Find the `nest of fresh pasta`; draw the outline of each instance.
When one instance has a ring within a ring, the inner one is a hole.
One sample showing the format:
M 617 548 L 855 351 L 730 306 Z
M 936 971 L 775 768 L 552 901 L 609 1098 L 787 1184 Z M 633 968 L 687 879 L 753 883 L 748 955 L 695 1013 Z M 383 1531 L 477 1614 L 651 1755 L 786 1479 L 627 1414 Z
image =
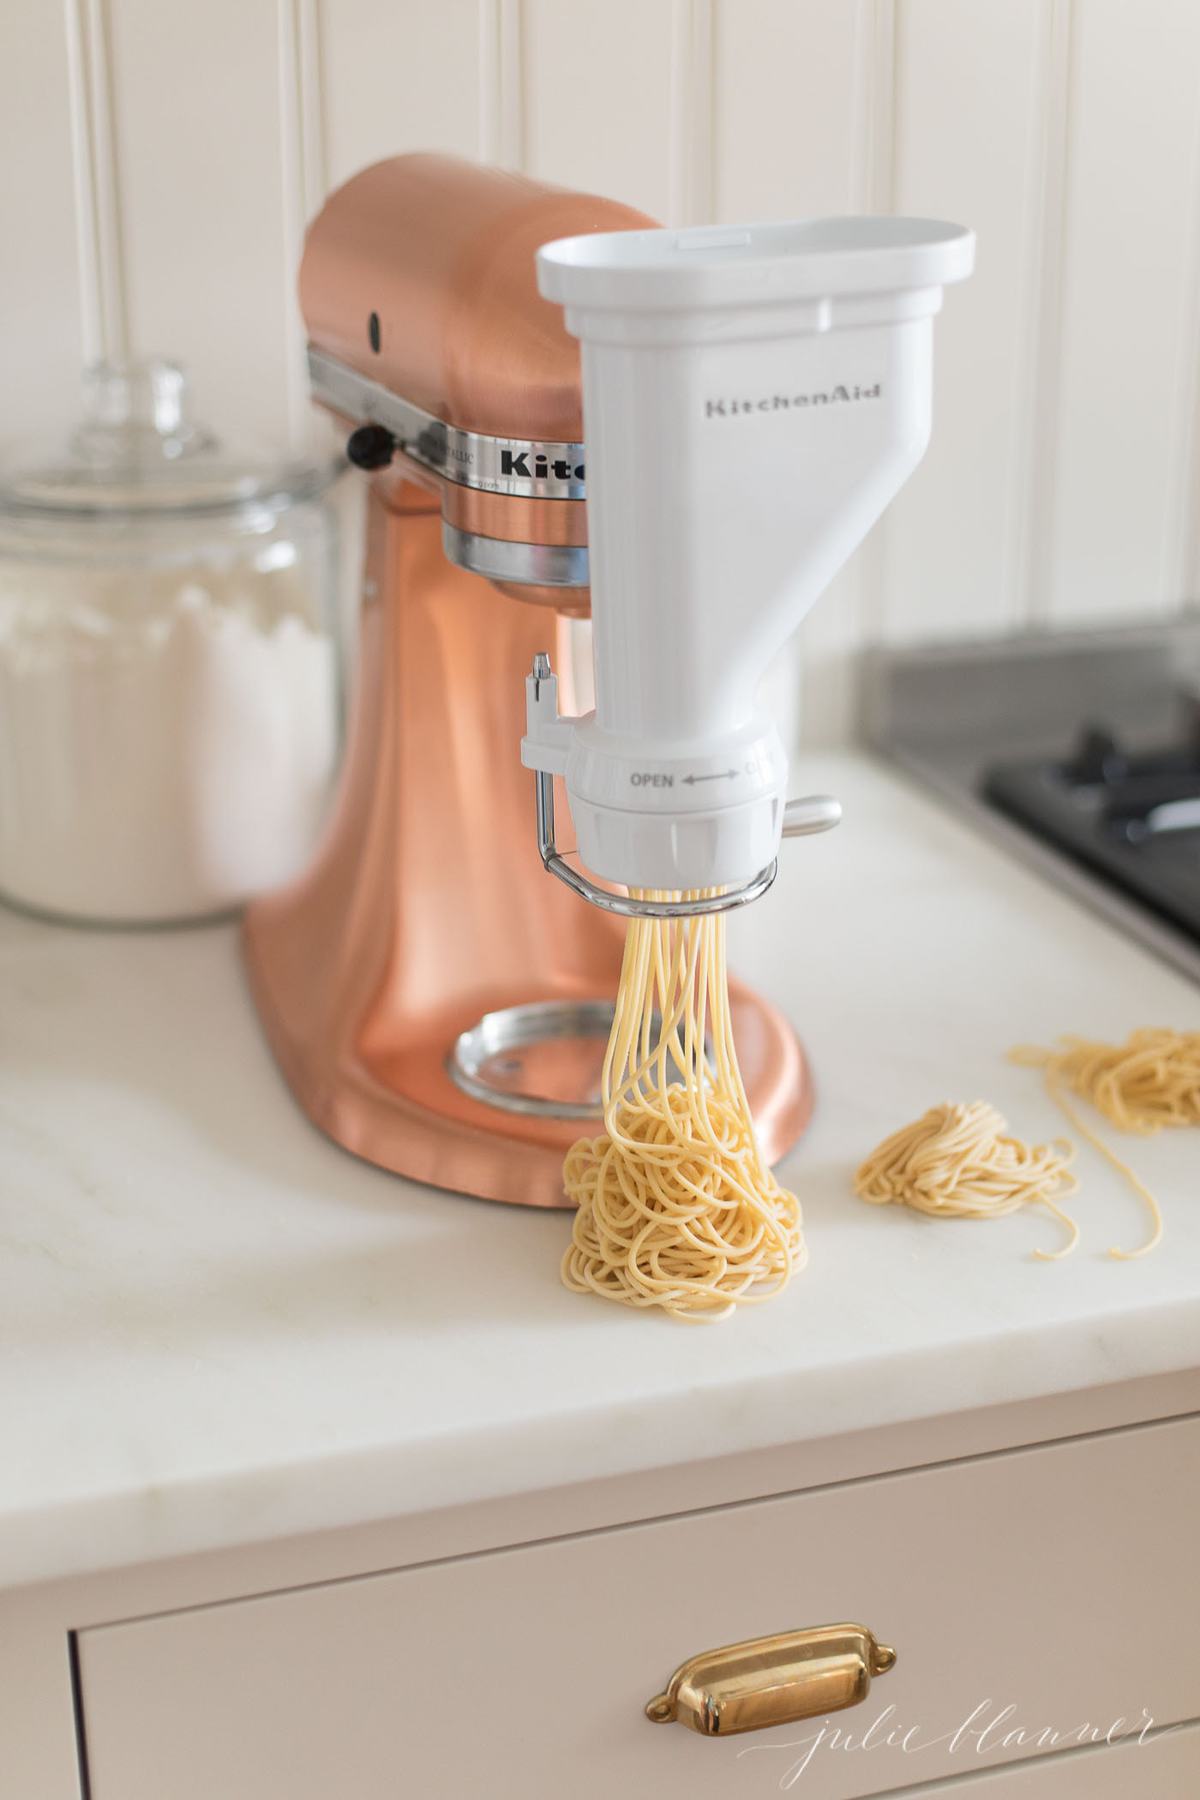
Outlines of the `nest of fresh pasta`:
M 761 1156 L 734 1046 L 726 967 L 725 918 L 717 915 L 633 919 L 629 925 L 613 1023 L 602 1075 L 604 1131 L 576 1143 L 566 1156 L 563 1185 L 578 1207 L 562 1274 L 567 1286 L 635 1307 L 656 1308 L 685 1319 L 725 1317 L 740 1304 L 764 1299 L 779 1291 L 806 1259 L 799 1202 L 774 1177 Z M 647 899 L 679 898 L 650 892 Z

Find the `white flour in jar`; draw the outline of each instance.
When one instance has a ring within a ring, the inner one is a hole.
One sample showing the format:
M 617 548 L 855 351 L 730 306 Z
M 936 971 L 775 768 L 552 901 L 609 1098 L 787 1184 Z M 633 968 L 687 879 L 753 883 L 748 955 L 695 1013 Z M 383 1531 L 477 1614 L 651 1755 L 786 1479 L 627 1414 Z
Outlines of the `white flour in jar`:
M 299 872 L 311 852 L 325 806 L 336 754 L 337 716 L 333 644 L 292 610 L 265 621 L 254 584 L 206 571 L 202 580 L 170 575 L 170 591 L 151 616 L 117 621 L 99 593 L 91 603 L 84 575 L 55 572 L 0 598 L 0 892 L 30 907 L 92 920 L 138 922 L 191 918 L 227 909 Z

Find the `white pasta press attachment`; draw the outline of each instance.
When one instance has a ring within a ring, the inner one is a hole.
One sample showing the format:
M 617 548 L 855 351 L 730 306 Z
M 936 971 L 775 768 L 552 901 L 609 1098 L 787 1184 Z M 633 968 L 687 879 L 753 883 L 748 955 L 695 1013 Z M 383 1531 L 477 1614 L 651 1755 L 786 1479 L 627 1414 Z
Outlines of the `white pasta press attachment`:
M 548 658 L 537 657 L 528 679 L 523 762 L 537 774 L 538 841 L 545 866 L 593 903 L 626 915 L 718 911 L 745 904 L 771 886 L 781 836 L 828 828 L 838 820 L 837 803 L 819 796 L 786 803 L 787 756 L 757 692 L 768 664 L 922 458 L 931 430 L 932 323 L 945 285 L 970 275 L 974 234 L 956 225 L 915 219 L 862 217 L 726 228 L 598 233 L 547 243 L 536 256 L 541 293 L 564 306 L 567 331 L 580 340 L 596 705 L 584 718 L 561 718 Z M 553 775 L 564 777 L 582 863 L 605 881 L 639 890 L 724 890 L 692 902 L 650 902 L 618 897 L 563 862 L 553 839 Z

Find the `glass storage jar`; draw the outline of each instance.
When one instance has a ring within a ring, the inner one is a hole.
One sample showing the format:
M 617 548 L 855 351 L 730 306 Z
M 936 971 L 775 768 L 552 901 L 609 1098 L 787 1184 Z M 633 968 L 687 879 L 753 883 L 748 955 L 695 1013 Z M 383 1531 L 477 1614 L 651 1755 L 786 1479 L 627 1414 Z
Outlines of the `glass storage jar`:
M 99 367 L 85 375 L 85 417 L 61 456 L 0 476 L 0 896 L 63 920 L 128 924 L 184 921 L 219 915 L 297 873 L 309 856 L 325 807 L 340 740 L 335 519 L 326 495 L 337 465 L 234 457 L 189 418 L 185 378 L 173 363 L 153 362 L 123 368 Z

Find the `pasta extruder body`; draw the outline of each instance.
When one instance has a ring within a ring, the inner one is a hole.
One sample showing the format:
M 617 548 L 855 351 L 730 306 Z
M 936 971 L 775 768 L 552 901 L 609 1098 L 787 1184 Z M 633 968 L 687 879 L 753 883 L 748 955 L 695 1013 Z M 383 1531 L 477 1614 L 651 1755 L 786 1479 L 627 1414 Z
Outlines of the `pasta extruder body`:
M 586 718 L 560 720 L 541 668 L 530 681 L 525 761 L 537 771 L 564 775 L 582 861 L 607 880 L 642 889 L 729 889 L 721 904 L 758 895 L 770 879 L 782 832 L 820 829 L 837 818 L 835 804 L 818 797 L 786 806 L 787 759 L 772 719 L 758 701 L 767 664 L 921 460 L 931 426 L 932 325 L 945 285 L 971 273 L 975 239 L 961 226 L 889 216 L 727 228 L 612 233 L 549 244 L 537 253 L 541 292 L 564 305 L 567 327 L 581 342 L 596 703 Z

